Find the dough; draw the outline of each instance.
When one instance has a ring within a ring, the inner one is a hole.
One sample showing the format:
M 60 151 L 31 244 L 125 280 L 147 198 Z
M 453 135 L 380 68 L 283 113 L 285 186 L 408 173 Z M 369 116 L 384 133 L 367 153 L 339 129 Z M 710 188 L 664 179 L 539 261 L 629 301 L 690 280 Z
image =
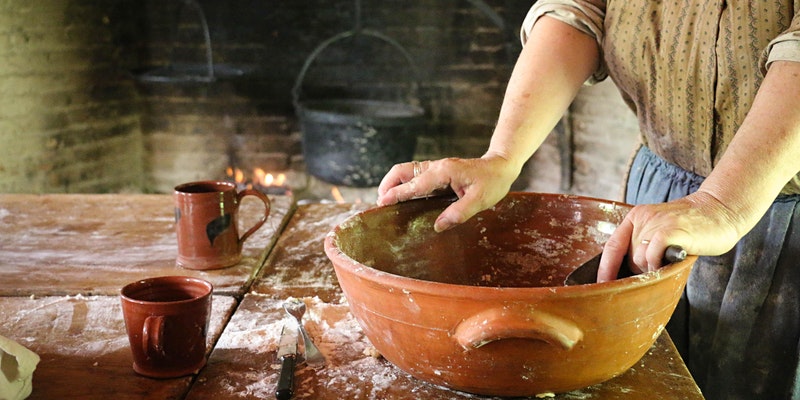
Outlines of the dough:
M 32 388 L 32 377 L 36 366 L 40 360 L 38 355 L 19 344 L 1 335 L 0 336 L 0 400 L 21 400 L 26 398 L 31 394 Z

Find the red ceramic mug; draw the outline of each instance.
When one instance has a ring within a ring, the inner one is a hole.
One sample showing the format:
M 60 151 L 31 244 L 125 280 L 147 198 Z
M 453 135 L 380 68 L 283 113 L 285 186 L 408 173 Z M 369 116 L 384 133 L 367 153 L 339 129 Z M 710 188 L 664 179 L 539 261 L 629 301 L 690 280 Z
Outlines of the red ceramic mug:
M 175 187 L 174 193 L 176 230 L 178 243 L 178 251 L 177 264 L 187 269 L 200 270 L 216 269 L 234 265 L 240 261 L 242 246 L 246 239 L 264 224 L 270 212 L 270 201 L 265 194 L 253 189 L 238 191 L 234 183 L 222 181 L 200 181 L 182 184 Z M 265 207 L 263 217 L 240 237 L 238 233 L 238 212 L 241 202 L 245 196 L 252 196 L 261 200 Z
M 133 369 L 138 374 L 155 378 L 173 378 L 197 373 L 206 363 L 206 351 L 207 335 L 211 312 L 213 287 L 211 283 L 197 278 L 177 276 L 166 276 L 145 279 L 131 283 L 123 287 L 120 293 L 123 315 L 133 358 Z

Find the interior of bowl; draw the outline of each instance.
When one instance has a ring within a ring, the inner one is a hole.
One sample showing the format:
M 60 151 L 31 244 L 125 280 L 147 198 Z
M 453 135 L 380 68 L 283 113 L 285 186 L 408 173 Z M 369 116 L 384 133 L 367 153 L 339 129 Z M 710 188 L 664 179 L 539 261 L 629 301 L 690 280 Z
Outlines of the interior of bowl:
M 359 263 L 387 273 L 420 280 L 460 285 L 498 287 L 539 287 L 562 286 L 567 275 L 584 262 L 599 253 L 610 234 L 622 220 L 631 206 L 600 199 L 556 194 L 511 193 L 493 208 L 483 211 L 465 223 L 445 232 L 435 233 L 432 225 L 439 214 L 454 199 L 436 198 L 415 200 L 392 206 L 375 208 L 354 216 L 336 229 L 336 244 L 342 252 Z

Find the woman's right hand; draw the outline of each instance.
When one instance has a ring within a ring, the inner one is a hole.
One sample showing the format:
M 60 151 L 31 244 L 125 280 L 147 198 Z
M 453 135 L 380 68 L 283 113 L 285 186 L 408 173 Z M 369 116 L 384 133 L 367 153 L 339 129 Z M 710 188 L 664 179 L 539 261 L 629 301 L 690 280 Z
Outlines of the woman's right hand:
M 389 205 L 417 198 L 429 196 L 443 190 L 451 190 L 460 198 L 444 210 L 435 221 L 434 228 L 438 233 L 464 222 L 479 212 L 493 206 L 506 195 L 520 171 L 510 162 L 501 156 L 487 153 L 483 157 L 470 159 L 452 158 L 430 161 L 417 161 L 398 164 L 392 167 L 378 187 L 378 205 Z

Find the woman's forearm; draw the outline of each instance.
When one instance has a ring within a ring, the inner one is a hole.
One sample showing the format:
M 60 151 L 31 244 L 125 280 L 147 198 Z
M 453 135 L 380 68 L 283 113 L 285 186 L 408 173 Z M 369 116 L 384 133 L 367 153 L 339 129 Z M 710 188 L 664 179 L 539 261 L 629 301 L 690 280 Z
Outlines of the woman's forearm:
M 584 83 L 598 67 L 599 50 L 595 39 L 558 20 L 544 16 L 533 26 L 509 81 L 496 128 L 492 137 L 487 155 L 499 156 L 507 159 L 518 172 L 555 126 Z
M 700 191 L 710 194 L 728 210 L 730 219 L 741 236 L 751 229 L 763 215 L 784 186 L 800 171 L 800 63 L 784 61 L 773 63 L 760 87 L 750 111 L 716 167 L 701 186 Z

